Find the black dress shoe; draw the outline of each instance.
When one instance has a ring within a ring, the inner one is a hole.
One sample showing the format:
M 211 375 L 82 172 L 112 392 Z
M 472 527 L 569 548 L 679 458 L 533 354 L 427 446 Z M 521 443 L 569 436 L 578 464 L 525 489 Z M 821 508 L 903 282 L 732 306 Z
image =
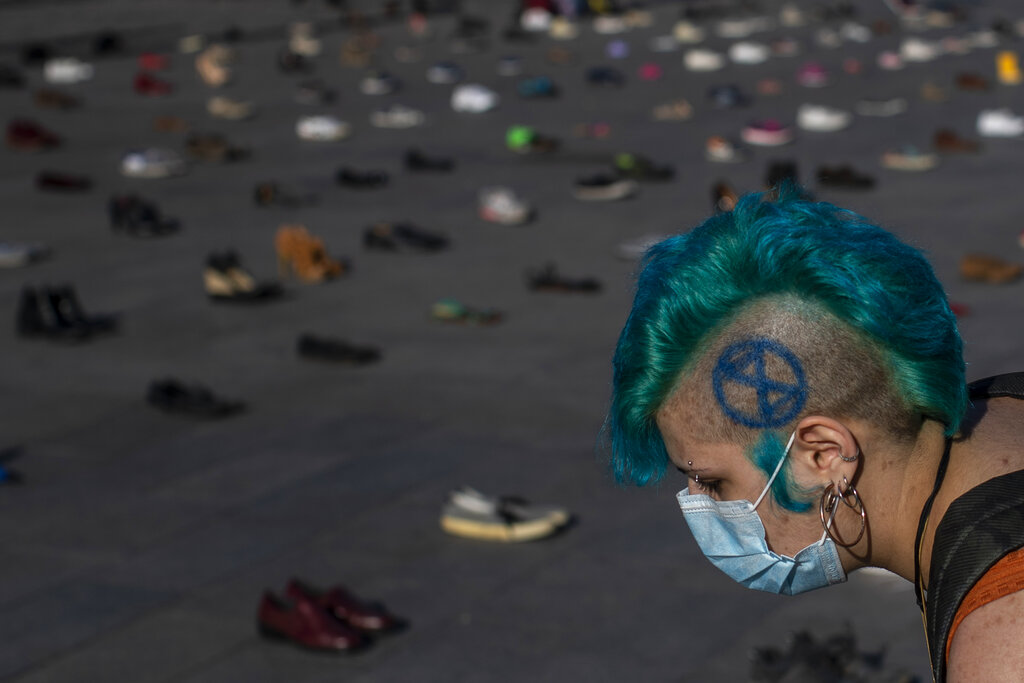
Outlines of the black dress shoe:
M 158 237 L 173 234 L 179 231 L 180 225 L 176 219 L 162 217 L 161 213 L 156 205 L 135 195 L 121 195 L 112 197 L 108 203 L 108 214 L 112 230 L 138 237 Z
M 386 186 L 388 182 L 388 177 L 387 173 L 380 171 L 370 171 L 362 172 L 346 167 L 344 167 L 337 172 L 336 177 L 337 184 L 356 189 L 376 189 Z
M 200 385 L 186 385 L 173 379 L 153 381 L 148 388 L 147 403 L 163 411 L 197 417 L 220 418 L 229 416 L 244 410 L 245 404 L 239 401 L 232 401 L 219 398 L 208 389 Z
M 379 350 L 372 347 L 356 346 L 342 340 L 318 337 L 308 333 L 300 336 L 297 345 L 297 351 L 300 356 L 309 360 L 323 361 L 355 365 L 364 365 L 380 360 L 381 355 Z
M 22 337 L 40 337 L 60 341 L 76 342 L 85 341 L 92 337 L 93 331 L 89 326 L 78 323 L 59 314 L 50 308 L 45 309 L 40 295 L 34 288 L 25 287 L 22 291 L 16 316 L 16 332 Z
M 396 224 L 386 223 L 378 223 L 364 230 L 364 246 L 369 249 L 379 249 L 387 251 L 395 251 L 407 249 L 422 251 L 438 251 L 448 247 L 448 239 L 438 234 L 428 232 L 409 224 L 401 223 Z
M 46 288 L 46 294 L 49 305 L 55 319 L 62 325 L 87 328 L 93 333 L 111 333 L 117 331 L 119 316 L 115 314 L 87 314 L 84 310 L 74 288 L 68 284 L 62 287 Z
M 559 275 L 555 264 L 547 264 L 540 270 L 527 273 L 527 284 L 530 290 L 569 293 L 575 292 L 584 293 L 595 293 L 601 291 L 602 285 L 597 279 L 589 277 L 585 278 L 569 278 Z
M 411 149 L 406 152 L 404 160 L 406 168 L 410 171 L 439 172 L 450 172 L 454 170 L 455 166 L 455 162 L 449 158 L 429 157 L 417 149 Z

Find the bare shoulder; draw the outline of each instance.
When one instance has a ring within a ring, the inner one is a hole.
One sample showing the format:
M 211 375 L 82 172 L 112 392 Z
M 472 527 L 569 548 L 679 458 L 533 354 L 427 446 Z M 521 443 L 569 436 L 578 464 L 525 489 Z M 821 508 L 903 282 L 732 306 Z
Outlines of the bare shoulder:
M 962 622 L 957 630 L 949 651 L 947 680 L 951 683 L 961 683 L 973 681 L 994 681 L 1007 682 L 1024 681 L 1024 591 L 1018 591 L 982 606 L 969 614 Z

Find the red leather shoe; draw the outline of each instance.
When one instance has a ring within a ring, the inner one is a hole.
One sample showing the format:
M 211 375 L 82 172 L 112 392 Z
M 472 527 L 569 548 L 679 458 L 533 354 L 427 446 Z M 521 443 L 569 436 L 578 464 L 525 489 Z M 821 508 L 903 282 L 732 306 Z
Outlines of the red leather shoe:
M 45 129 L 32 121 L 24 119 L 15 119 L 9 123 L 6 134 L 7 145 L 13 149 L 28 150 L 38 150 L 47 149 L 59 146 L 61 140 L 57 135 Z
M 296 578 L 291 578 L 286 590 L 288 596 L 295 600 L 305 600 L 312 601 L 328 611 L 338 619 L 360 630 L 375 633 L 393 632 L 402 629 L 405 625 L 404 621 L 389 613 L 382 605 L 364 603 L 340 586 L 336 586 L 324 591 L 320 591 Z
M 170 94 L 174 87 L 169 83 L 158 78 L 147 72 L 143 71 L 138 73 L 134 80 L 134 90 L 138 93 L 144 95 L 158 96 Z
M 284 602 L 267 590 L 264 594 L 258 609 L 257 622 L 260 633 L 266 638 L 288 640 L 302 647 L 321 651 L 350 652 L 359 650 L 369 644 L 367 638 L 360 632 L 338 621 L 323 607 L 308 599 L 295 599 L 290 603 Z
M 166 55 L 151 52 L 147 52 L 141 54 L 138 58 L 138 64 L 140 69 L 150 71 L 155 71 L 168 69 L 170 60 Z

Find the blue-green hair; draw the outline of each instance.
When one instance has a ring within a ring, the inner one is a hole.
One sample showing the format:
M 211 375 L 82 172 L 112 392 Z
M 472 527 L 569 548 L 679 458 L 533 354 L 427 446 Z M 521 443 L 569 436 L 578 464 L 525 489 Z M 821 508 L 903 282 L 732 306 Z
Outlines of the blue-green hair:
M 643 485 L 661 480 L 669 458 L 655 420 L 658 412 L 702 353 L 702 347 L 748 304 L 775 295 L 786 295 L 824 309 L 854 333 L 884 365 L 892 390 L 912 417 L 941 421 L 948 436 L 958 431 L 967 401 L 962 345 L 953 313 L 928 261 L 920 252 L 854 212 L 800 197 L 795 188 L 784 188 L 776 200 L 762 193 L 743 196 L 733 211 L 711 217 L 690 232 L 669 238 L 653 246 L 642 259 L 633 306 L 617 344 L 613 362 L 613 393 L 604 432 L 611 449 L 611 466 L 617 481 Z M 775 445 L 747 450 L 758 466 L 769 472 L 779 460 Z M 775 501 L 792 510 L 803 506 L 795 499 L 783 500 L 790 485 L 782 475 L 778 487 L 773 486 Z M 779 440 L 758 438 L 760 444 Z

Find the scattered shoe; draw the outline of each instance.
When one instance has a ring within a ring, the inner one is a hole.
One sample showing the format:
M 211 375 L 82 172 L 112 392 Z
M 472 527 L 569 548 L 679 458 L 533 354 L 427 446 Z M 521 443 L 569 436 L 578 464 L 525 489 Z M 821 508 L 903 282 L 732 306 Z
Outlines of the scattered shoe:
M 775 119 L 754 120 L 741 130 L 741 139 L 748 144 L 759 146 L 780 146 L 792 142 L 794 135 L 792 128 L 785 126 Z
M 238 121 L 252 118 L 255 112 L 254 106 L 251 101 L 234 100 L 225 96 L 216 96 L 209 99 L 207 103 L 207 110 L 210 115 L 216 118 Z
M 544 99 L 557 97 L 559 93 L 558 88 L 550 78 L 545 76 L 539 76 L 521 80 L 517 85 L 517 91 L 520 96 L 525 99 Z
M 75 97 L 54 89 L 40 88 L 33 93 L 33 100 L 36 106 L 47 109 L 68 110 L 76 108 L 81 105 L 81 101 Z
M 960 260 L 960 275 L 967 281 L 981 282 L 991 284 L 1005 284 L 1013 282 L 1019 279 L 1024 271 L 1024 266 L 1013 264 L 999 258 L 980 254 L 967 254 Z
M 964 138 L 958 135 L 953 129 L 943 128 L 937 130 L 933 137 L 933 145 L 937 151 L 944 153 L 966 153 L 970 154 L 977 153 L 980 149 L 980 145 L 977 141 Z
M 439 62 L 428 68 L 426 72 L 426 80 L 431 83 L 442 85 L 449 85 L 457 83 L 465 78 L 465 71 L 458 65 L 451 62 Z
M 222 44 L 213 44 L 199 52 L 195 60 L 195 67 L 200 77 L 207 86 L 214 87 L 222 87 L 230 81 L 233 74 L 231 67 L 235 58 L 234 50 Z
M 279 228 L 275 237 L 275 248 L 277 255 L 279 270 L 282 277 L 295 276 L 306 283 L 318 283 L 337 278 L 348 273 L 350 267 L 345 260 L 336 260 L 328 255 L 323 241 L 309 233 L 305 226 L 296 224 L 285 224 Z
M 909 171 L 926 171 L 935 168 L 940 161 L 936 154 L 923 151 L 912 145 L 907 145 L 899 149 L 887 151 L 883 153 L 881 160 L 883 166 L 892 170 Z
M 735 207 L 739 199 L 737 192 L 726 181 L 719 181 L 713 185 L 711 190 L 712 200 L 712 208 L 714 213 L 720 213 L 732 211 Z
M 212 253 L 208 256 L 203 272 L 203 281 L 206 294 L 212 301 L 249 303 L 267 301 L 280 295 L 283 291 L 276 282 L 259 282 L 243 267 L 237 254 L 231 250 L 221 253 Z
M 691 71 L 698 72 L 703 72 L 716 71 L 724 67 L 726 63 L 726 59 L 724 55 L 715 51 L 703 48 L 694 48 L 689 50 L 684 54 L 683 61 L 685 68 Z
M 535 291 L 566 293 L 597 293 L 603 288 L 600 281 L 593 277 L 578 278 L 568 278 L 559 274 L 555 265 L 550 263 L 538 270 L 528 271 L 526 275 L 528 289 Z
M 1023 79 L 1017 53 L 1007 50 L 998 53 L 996 57 L 997 75 L 999 82 L 1004 85 L 1019 85 Z
M 107 334 L 116 332 L 119 325 L 119 316 L 112 314 L 90 314 L 86 313 L 73 286 L 66 285 L 57 287 L 45 287 L 38 290 L 28 287 L 23 289 L 17 317 L 17 331 L 22 336 L 41 336 L 62 340 L 80 341 L 97 334 Z
M 200 418 L 223 418 L 242 412 L 245 407 L 244 402 L 227 400 L 218 397 L 205 387 L 197 384 L 188 385 L 171 378 L 151 382 L 147 391 L 146 400 L 152 406 L 164 412 Z
M 204 134 L 194 133 L 189 136 L 185 142 L 185 151 L 193 160 L 215 163 L 225 163 L 238 161 L 248 158 L 250 153 L 248 149 L 233 146 L 222 136 L 218 134 Z
M 396 92 L 400 86 L 400 82 L 388 72 L 380 71 L 375 71 L 366 75 L 360 82 L 360 90 L 363 94 L 375 96 L 387 95 Z
M 108 203 L 108 213 L 111 229 L 115 232 L 120 232 L 137 237 L 158 237 L 170 235 L 179 231 L 180 225 L 176 219 L 164 218 L 156 205 L 135 195 L 118 195 L 111 197 Z
M 50 59 L 46 61 L 43 70 L 43 75 L 46 82 L 53 84 L 76 84 L 93 78 L 95 70 L 93 65 L 72 57 Z
M 321 106 L 330 104 L 334 102 L 336 98 L 336 92 L 320 80 L 308 80 L 299 83 L 295 90 L 294 97 L 295 101 L 300 104 Z
M 151 52 L 144 52 L 137 59 L 137 64 L 139 69 L 145 71 L 161 71 L 170 68 L 170 59 L 167 55 Z
M 584 201 L 617 201 L 631 197 L 639 190 L 636 181 L 617 176 L 602 174 L 578 178 L 574 185 L 573 196 L 577 199 Z
M 441 235 L 432 233 L 407 223 L 391 223 L 381 222 L 368 227 L 363 234 L 363 244 L 368 249 L 377 249 L 387 251 L 397 251 L 408 250 L 428 252 L 433 252 L 445 249 L 449 242 L 447 238 Z
M 611 127 L 608 123 L 602 122 L 582 122 L 574 125 L 573 130 L 574 137 L 588 139 L 607 139 L 611 133 Z
M 862 116 L 881 117 L 887 117 L 897 115 L 906 111 L 907 107 L 907 100 L 901 97 L 881 99 L 866 98 L 858 101 L 855 107 L 856 113 Z
M 960 89 L 969 92 L 985 92 L 991 89 L 991 84 L 989 80 L 983 76 L 979 74 L 968 72 L 962 72 L 957 75 L 955 79 L 956 86 Z
M 138 73 L 133 80 L 133 88 L 137 94 L 148 96 L 162 96 L 171 94 L 173 91 L 173 85 L 168 82 L 158 78 L 148 72 L 143 71 Z
M 35 182 L 37 188 L 44 191 L 67 192 L 83 192 L 92 189 L 92 181 L 89 176 L 52 171 L 42 171 L 36 175 Z
M 453 535 L 480 540 L 500 542 L 522 542 L 536 540 L 551 536 L 567 524 L 570 519 L 569 513 L 560 507 L 548 505 L 534 505 L 521 498 L 509 496 L 493 497 L 467 487 L 450 492 L 442 508 L 440 524 L 444 531 Z
M 946 101 L 949 96 L 948 90 L 930 81 L 921 85 L 920 92 L 921 97 L 926 101 L 934 103 L 938 103 Z
M 621 177 L 641 181 L 666 181 L 672 179 L 675 174 L 674 168 L 668 165 L 658 164 L 643 156 L 627 153 L 615 154 L 613 161 L 613 166 L 616 173 Z
M 652 111 L 653 118 L 658 121 L 683 121 L 692 118 L 693 114 L 693 108 L 687 100 L 680 99 L 655 106 Z
M 395 104 L 385 108 L 371 112 L 370 119 L 371 125 L 380 128 L 404 129 L 423 125 L 426 119 L 425 114 L 419 110 L 399 104 Z
M 431 307 L 431 318 L 442 322 L 462 324 L 473 326 L 487 326 L 499 323 L 504 317 L 501 312 L 491 308 L 479 309 L 465 306 L 456 300 L 448 298 L 438 301 Z
M 392 614 L 381 604 L 362 600 L 342 586 L 334 586 L 325 590 L 320 590 L 296 578 L 292 578 L 286 589 L 287 596 L 295 600 L 308 600 L 327 610 L 335 619 L 356 629 L 373 635 L 395 633 L 405 628 L 406 624 L 405 620 Z
M 731 109 L 749 106 L 752 99 L 735 84 L 719 84 L 711 86 L 708 90 L 708 99 L 716 109 Z
M 771 54 L 770 48 L 765 44 L 747 41 L 739 41 L 731 45 L 728 51 L 729 58 L 734 63 L 744 65 L 756 65 L 765 62 Z
M 743 161 L 747 158 L 747 155 L 731 141 L 721 136 L 710 136 L 705 144 L 705 158 L 709 161 L 721 163 L 735 163 Z
M 823 166 L 818 168 L 817 175 L 818 182 L 822 185 L 839 189 L 846 189 L 865 190 L 873 188 L 875 184 L 875 180 L 872 176 L 858 172 L 849 166 L 831 167 Z
M 354 365 L 366 365 L 379 361 L 381 356 L 380 351 L 373 347 L 352 345 L 346 341 L 338 339 L 319 337 L 307 333 L 301 335 L 297 342 L 297 352 L 300 357 L 309 360 Z
M 11 149 L 27 151 L 40 151 L 58 147 L 61 143 L 60 137 L 32 121 L 25 119 L 14 119 L 8 125 L 6 133 L 6 143 Z
M 527 222 L 532 216 L 532 208 L 509 187 L 485 187 L 479 193 L 479 215 L 484 220 L 505 225 L 518 225 Z
M 490 89 L 478 84 L 464 84 L 456 87 L 453 91 L 451 97 L 451 106 L 454 111 L 462 113 L 472 113 L 477 114 L 486 112 L 497 107 L 499 100 L 497 93 Z
M 555 138 L 539 134 L 531 126 L 515 125 L 507 128 L 505 139 L 507 149 L 516 153 L 526 155 L 540 155 L 553 153 L 559 149 L 560 141 Z
M 120 165 L 121 173 L 128 177 L 147 178 L 152 179 L 183 175 L 187 170 L 187 165 L 183 158 L 172 150 L 157 148 L 149 148 L 141 150 L 130 150 L 122 158 Z
M 829 80 L 827 71 L 818 62 L 808 62 L 801 67 L 797 74 L 797 82 L 804 87 L 815 88 L 823 87 L 827 85 Z
M 48 258 L 52 252 L 48 247 L 37 243 L 22 243 L 0 242 L 0 268 L 7 269 L 23 267 Z
M 335 178 L 336 184 L 355 189 L 377 189 L 385 187 L 388 183 L 389 178 L 386 172 L 373 170 L 369 171 L 358 171 L 349 167 L 343 167 L 337 171 Z
M 153 123 L 153 129 L 158 132 L 179 133 L 183 133 L 188 131 L 190 127 L 187 121 L 180 117 L 163 115 L 154 118 Z
M 285 189 L 273 182 L 260 182 L 255 185 L 253 194 L 254 202 L 259 207 L 279 206 L 289 208 L 295 208 L 305 205 L 311 205 L 317 203 L 317 196 L 310 194 L 302 195 Z
M 348 137 L 350 133 L 350 125 L 331 115 L 303 116 L 296 122 L 296 133 L 299 138 L 307 141 L 330 142 L 342 140 Z
M 313 64 L 309 58 L 286 47 L 279 52 L 277 58 L 277 66 L 282 73 L 289 74 L 307 74 L 313 72 Z
M 804 130 L 819 132 L 832 132 L 841 130 L 846 128 L 851 124 L 853 117 L 851 113 L 835 108 L 822 105 L 803 104 L 798 108 L 797 117 L 797 126 Z
M 407 170 L 415 172 L 450 172 L 454 170 L 455 166 L 454 160 L 450 158 L 438 157 L 429 157 L 416 148 L 410 148 L 405 154 L 404 159 L 404 163 Z
M 976 125 L 978 134 L 985 137 L 1018 137 L 1024 134 L 1024 116 L 1017 115 L 1007 108 L 982 110 L 978 115 Z
M 613 87 L 617 88 L 625 85 L 626 81 L 625 75 L 620 71 L 611 67 L 602 66 L 588 68 L 585 74 L 585 79 L 588 84 L 598 87 Z

